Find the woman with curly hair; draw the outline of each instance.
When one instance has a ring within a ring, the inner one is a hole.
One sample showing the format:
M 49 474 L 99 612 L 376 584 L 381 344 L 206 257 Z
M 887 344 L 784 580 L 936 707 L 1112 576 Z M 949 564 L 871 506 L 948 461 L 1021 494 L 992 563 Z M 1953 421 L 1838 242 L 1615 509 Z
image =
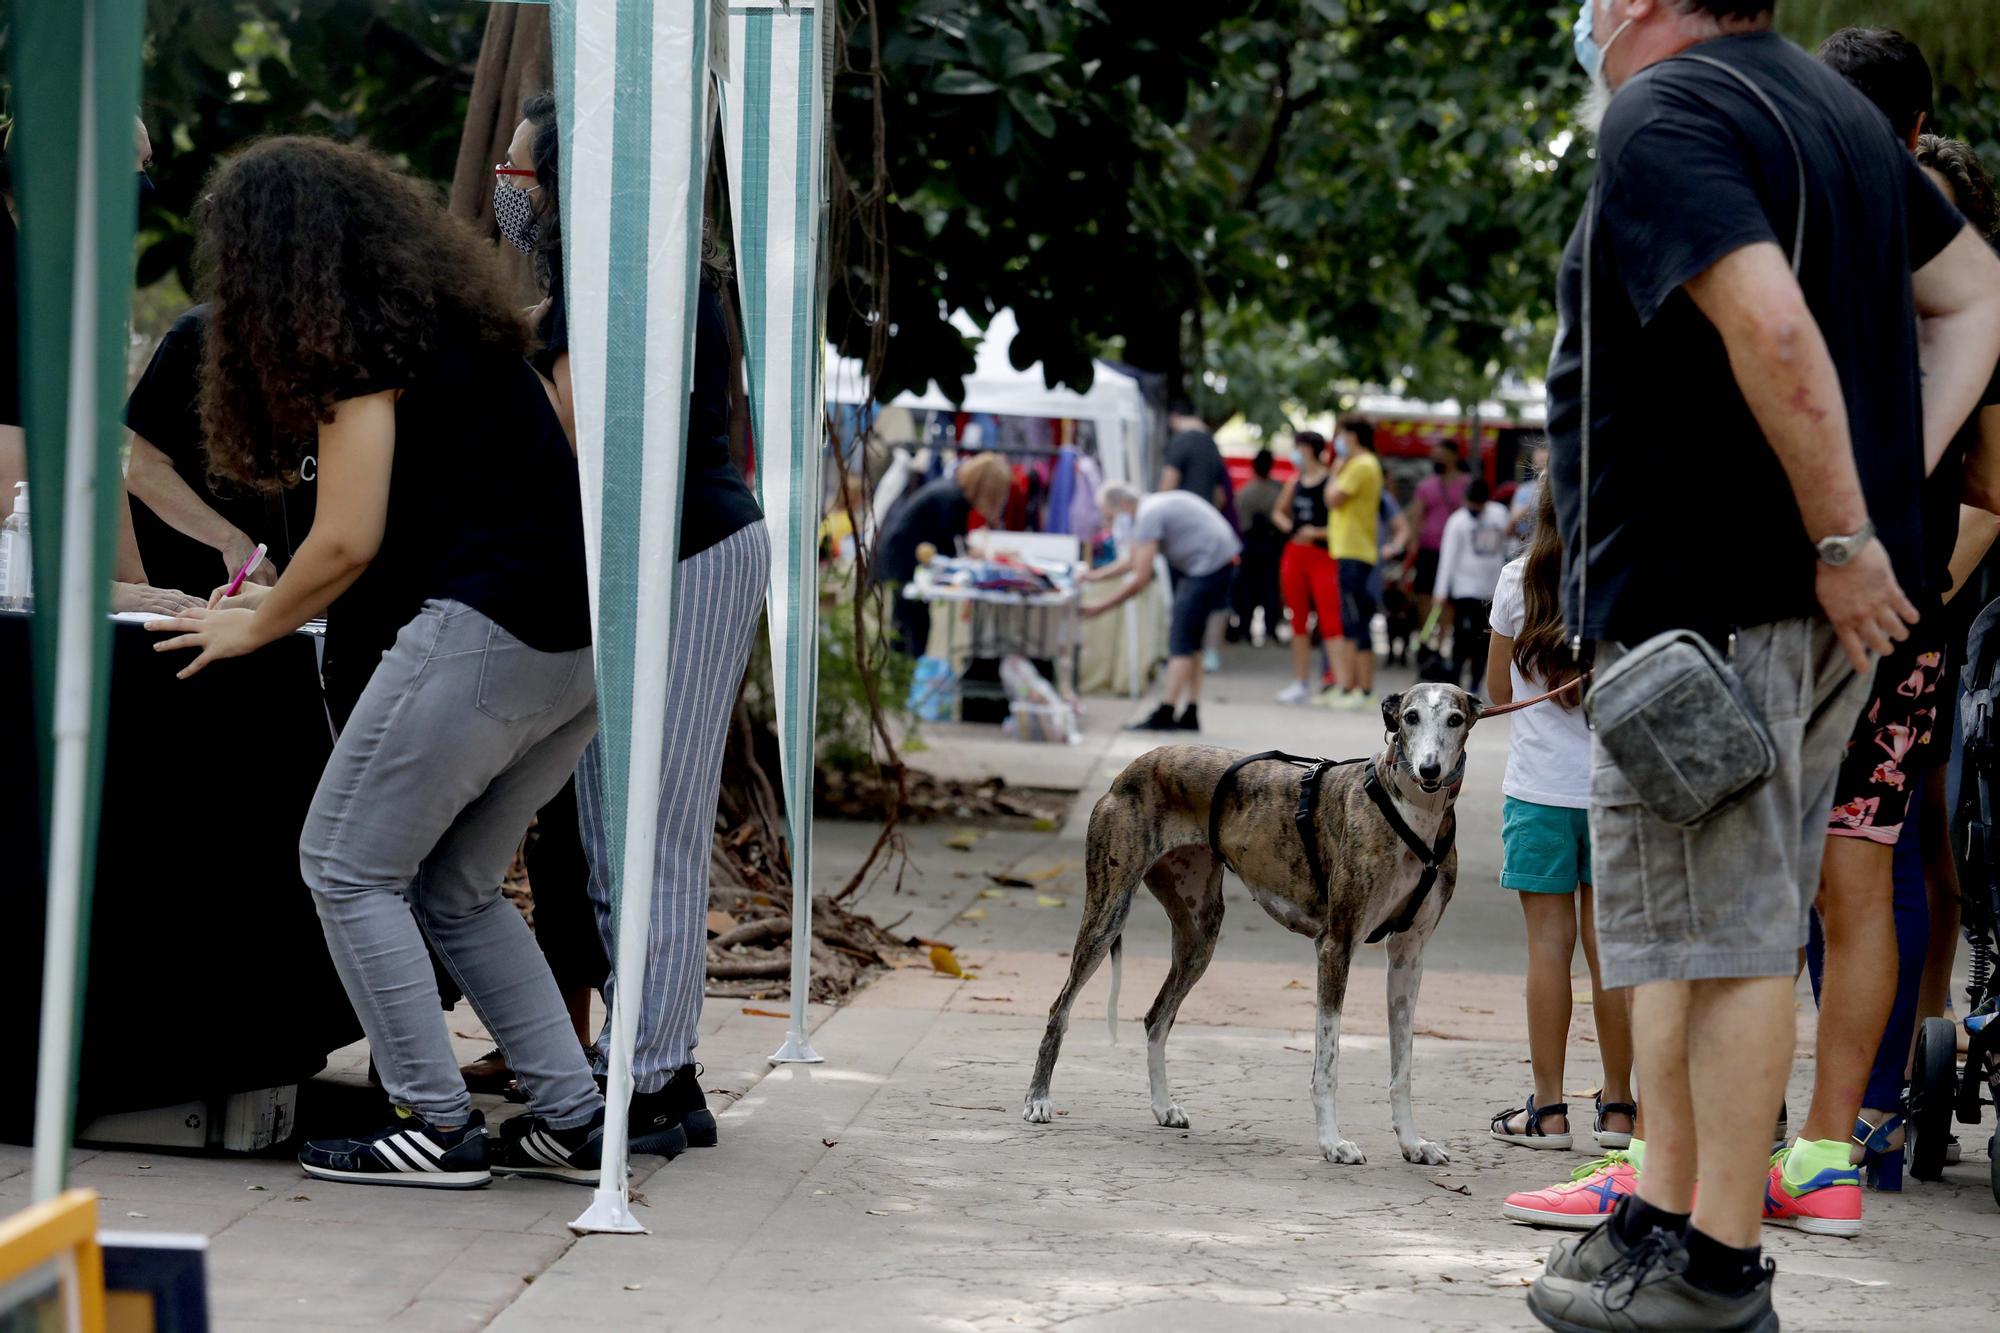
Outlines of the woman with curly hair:
M 770 544 L 762 513 L 728 452 L 728 425 L 733 387 L 719 264 L 711 237 L 705 250 L 693 338 L 695 351 L 684 464 L 679 559 L 671 618 L 670 678 L 667 688 L 647 969 L 629 983 L 636 988 L 638 1024 L 630 1118 L 632 1151 L 673 1155 L 686 1146 L 713 1146 L 718 1131 L 692 1061 L 705 986 L 710 856 L 728 724 L 759 623 L 769 577 Z M 541 315 L 536 364 L 551 381 L 567 422 L 572 422 L 568 334 L 560 235 L 559 141 L 555 100 L 545 94 L 528 100 L 505 162 L 495 171 L 495 217 L 503 238 L 534 257 L 549 296 Z M 577 811 L 589 868 L 589 888 L 605 953 L 614 960 L 610 857 L 602 767 L 594 744 L 576 773 Z M 606 998 L 629 979 L 613 976 L 603 986 Z
M 330 633 L 358 699 L 323 774 L 301 834 L 301 861 L 339 974 L 364 1028 L 397 1122 L 373 1134 L 307 1144 L 299 1159 L 309 1175 L 331 1180 L 444 1188 L 484 1186 L 493 1171 L 596 1182 L 605 1108 L 546 963 L 500 884 L 532 814 L 564 785 L 596 726 L 579 480 L 551 395 L 525 359 L 525 332 L 482 245 L 445 215 L 430 191 L 373 153 L 311 138 L 276 138 L 251 147 L 216 171 L 199 217 L 200 271 L 211 309 L 200 407 L 212 471 L 225 481 L 269 490 L 297 482 L 304 458 L 316 460 L 318 505 L 313 529 L 274 587 L 151 627 L 168 635 L 159 650 L 199 650 L 183 677 L 281 638 L 336 603 Z M 454 1058 L 425 939 L 506 1053 L 531 1105 L 491 1150 Z

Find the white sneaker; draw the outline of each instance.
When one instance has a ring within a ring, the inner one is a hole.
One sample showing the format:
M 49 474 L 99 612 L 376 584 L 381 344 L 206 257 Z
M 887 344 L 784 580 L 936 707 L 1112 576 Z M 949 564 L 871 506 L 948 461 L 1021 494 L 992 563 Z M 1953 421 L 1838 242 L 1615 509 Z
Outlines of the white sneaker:
M 1370 693 L 1358 690 L 1353 690 L 1342 694 L 1336 706 L 1350 711 L 1361 711 L 1374 707 L 1376 702 L 1375 696 Z
M 1276 701 L 1281 704 L 1292 705 L 1305 704 L 1311 700 L 1311 691 L 1303 681 L 1293 681 L 1276 695 Z

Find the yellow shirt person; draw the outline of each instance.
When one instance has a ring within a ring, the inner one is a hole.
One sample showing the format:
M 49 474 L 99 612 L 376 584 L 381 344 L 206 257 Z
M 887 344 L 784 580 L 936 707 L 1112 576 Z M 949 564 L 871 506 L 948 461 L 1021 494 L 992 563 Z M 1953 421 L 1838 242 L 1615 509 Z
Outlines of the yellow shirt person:
M 1378 560 L 1378 518 L 1383 484 L 1383 469 L 1378 457 L 1372 451 L 1358 447 L 1353 449 L 1336 474 L 1335 489 L 1340 498 L 1329 512 L 1329 551 L 1336 559 L 1360 561 L 1372 565 Z

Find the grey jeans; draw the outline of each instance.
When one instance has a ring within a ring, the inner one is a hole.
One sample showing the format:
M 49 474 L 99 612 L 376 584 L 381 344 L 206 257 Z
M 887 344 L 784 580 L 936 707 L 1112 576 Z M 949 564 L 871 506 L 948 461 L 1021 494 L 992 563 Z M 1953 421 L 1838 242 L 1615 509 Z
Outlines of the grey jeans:
M 1695 829 L 1668 824 L 1648 813 L 1630 782 L 1593 739 L 1590 826 L 1601 981 L 1609 989 L 1661 981 L 1794 975 L 1807 938 L 1839 763 L 1866 696 L 1868 677 L 1855 675 L 1827 621 L 1816 618 L 1773 622 L 1738 632 L 1731 664 L 1762 713 L 1778 749 L 1777 769 L 1760 787 Z M 1596 665 L 1607 667 L 1624 652 L 1617 645 L 1599 644 Z
M 499 888 L 533 813 L 561 789 L 595 730 L 594 673 L 589 649 L 551 653 L 530 648 L 480 612 L 454 601 L 431 601 L 402 631 L 373 674 L 325 769 L 301 835 L 301 862 L 339 975 L 364 1029 L 390 1101 L 440 1125 L 463 1123 L 471 1106 L 445 1024 L 425 938 L 499 1044 L 537 1112 L 558 1129 L 588 1121 L 603 1105 L 555 982 L 520 913 Z

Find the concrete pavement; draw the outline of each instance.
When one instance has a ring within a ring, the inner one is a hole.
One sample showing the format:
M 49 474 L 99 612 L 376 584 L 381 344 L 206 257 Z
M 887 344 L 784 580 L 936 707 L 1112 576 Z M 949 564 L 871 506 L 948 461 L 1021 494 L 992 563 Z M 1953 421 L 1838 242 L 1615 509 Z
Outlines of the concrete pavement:
M 1413 1076 L 1420 1127 L 1453 1154 L 1442 1168 L 1404 1164 L 1389 1128 L 1381 950 L 1358 961 L 1343 1035 L 1342 1130 L 1368 1153 L 1365 1166 L 1332 1167 L 1317 1156 L 1309 1101 L 1312 947 L 1274 924 L 1231 880 L 1223 944 L 1169 1044 L 1170 1075 L 1191 1127 L 1161 1130 L 1149 1115 L 1139 1022 L 1165 969 L 1165 915 L 1143 894 L 1128 925 L 1120 1042 L 1105 1037 L 1101 973 L 1080 1002 L 1055 1081 L 1056 1123 L 1024 1125 L 1018 1111 L 1047 1007 L 1065 973 L 1081 895 L 1082 840 L 1087 809 L 1112 775 L 1155 740 L 1117 732 L 1124 705 L 1095 699 L 1084 746 L 1025 748 L 970 728 L 929 728 L 923 764 L 974 777 L 985 766 L 1080 790 L 1070 821 L 1057 833 L 982 830 L 968 851 L 948 845 L 956 825 L 916 826 L 901 892 L 884 876 L 860 903 L 881 922 L 956 945 L 972 980 L 898 968 L 816 1023 L 824 1066 L 765 1071 L 784 1022 L 744 1011 L 782 1005 L 711 1000 L 700 1053 L 722 1117 L 722 1145 L 666 1164 L 640 1159 L 636 1210 L 652 1234 L 573 1241 L 563 1226 L 587 1201 L 583 1190 L 515 1180 L 463 1198 L 305 1183 L 289 1163 L 80 1153 L 78 1179 L 106 1191 L 106 1225 L 205 1231 L 219 1329 L 354 1327 L 564 1329 L 1287 1329 L 1306 1325 L 1451 1330 L 1532 1327 L 1521 1300 L 1551 1237 L 1499 1220 L 1506 1192 L 1559 1179 L 1590 1153 L 1532 1153 L 1491 1143 L 1484 1129 L 1493 1110 L 1518 1103 L 1529 1079 L 1519 1000 L 1524 941 L 1517 904 L 1496 886 L 1504 723 L 1475 730 L 1460 831 L 1461 884 L 1428 954 Z M 1944 1183 L 1868 1199 L 1868 1233 L 1851 1243 L 1768 1233 L 1789 1327 L 1954 1329 L 1991 1320 L 2000 1216 L 1986 1187 L 1988 1118 Z M 1210 741 L 1350 756 L 1380 743 L 1379 716 L 1282 708 L 1269 700 L 1284 678 L 1277 650 L 1236 649 L 1203 703 Z M 819 883 L 842 883 L 873 831 L 822 823 Z M 1567 1087 L 1587 1090 L 1596 1077 L 1586 1004 L 1580 1005 Z M 25 1195 L 25 1152 L 0 1147 L 0 1212 Z M 1790 1105 L 1799 1113 L 1810 1079 L 1809 1055 L 1794 1070 Z M 358 1092 L 360 1048 L 344 1055 L 345 1084 Z M 480 1034 L 453 1015 L 473 1056 Z

